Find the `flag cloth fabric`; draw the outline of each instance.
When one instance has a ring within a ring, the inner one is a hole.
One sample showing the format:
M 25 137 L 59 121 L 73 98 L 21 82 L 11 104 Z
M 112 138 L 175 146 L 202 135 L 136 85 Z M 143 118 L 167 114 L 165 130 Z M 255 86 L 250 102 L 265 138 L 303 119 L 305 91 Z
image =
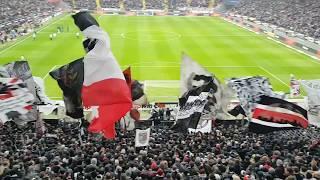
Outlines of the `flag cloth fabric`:
M 320 110 L 320 80 L 318 79 L 314 79 L 316 80 L 302 80 L 301 83 L 303 87 L 307 94 L 308 98 L 308 102 L 309 110 L 312 109 L 318 109 L 319 112 Z
M 239 105 L 235 106 L 232 110 L 228 111 L 228 113 L 235 117 L 236 117 L 240 114 L 244 116 L 246 116 L 246 114 L 242 107 L 240 106 L 242 105 Z
M 290 97 L 292 98 L 300 96 L 301 91 L 300 90 L 300 82 L 294 78 L 294 77 L 292 74 L 290 81 Z
M 280 130 L 284 130 L 290 128 L 296 128 L 300 127 L 303 128 L 307 128 L 309 124 L 308 119 L 307 111 L 301 107 L 293 103 L 286 101 L 282 99 L 271 97 L 263 95 L 257 103 L 253 112 L 249 127 L 250 132 L 263 133 Z
M 29 88 L 30 93 L 32 93 L 35 99 L 35 103 L 38 104 L 40 103 L 40 100 L 36 92 L 36 84 L 33 78 L 31 70 L 29 65 L 27 61 L 15 61 L 5 65 L 5 68 L 11 78 L 16 78 L 20 79 L 24 82 L 26 83 L 28 90 Z
M 216 118 L 224 115 L 227 111 L 227 106 L 229 102 L 230 98 L 230 92 L 227 88 L 222 86 L 217 78 L 213 74 L 209 72 L 199 64 L 195 61 L 185 54 L 183 54 L 181 61 L 181 72 L 180 76 L 181 90 L 182 95 L 188 91 L 195 87 L 199 87 L 213 80 L 212 86 L 213 85 L 211 93 L 209 95 L 208 102 L 205 107 L 206 114 L 211 114 L 212 118 Z
M 150 128 L 149 128 L 145 130 L 136 129 L 135 145 L 135 147 L 140 147 L 149 146 L 150 134 Z
M 130 91 L 119 65 L 111 51 L 109 35 L 100 28 L 96 20 L 87 12 L 80 12 L 72 16 L 75 23 L 83 33 L 86 39 L 83 43 L 83 45 L 87 53 L 84 58 L 77 61 L 73 65 L 79 67 L 73 69 L 80 78 L 82 68 L 83 79 L 79 78 L 77 83 L 80 87 L 76 86 L 75 92 L 81 91 L 81 96 L 74 94 L 74 99 L 81 100 L 84 107 L 93 109 L 93 119 L 89 127 L 89 131 L 99 133 L 103 133 L 106 138 L 115 138 L 115 123 L 121 119 L 131 108 L 132 104 Z M 66 90 L 71 90 L 68 86 Z M 69 67 L 70 65 L 65 66 Z
M 58 69 L 54 70 L 49 73 L 52 78 L 56 80 L 60 88 L 62 89 L 63 93 L 63 99 L 65 104 L 66 112 L 67 115 L 73 118 L 78 119 L 83 117 L 83 108 L 82 104 L 81 91 L 83 83 L 84 75 L 84 69 L 83 58 L 81 58 L 61 67 Z
M 196 87 L 201 86 L 204 82 L 206 80 L 198 78 L 197 80 L 193 80 L 195 75 L 202 75 L 205 77 L 212 77 L 213 75 L 192 59 L 184 53 L 182 54 L 181 65 L 180 81 L 181 95 L 182 95 L 194 87 Z
M 188 131 L 191 132 L 198 133 L 196 132 L 207 133 L 211 133 L 212 129 L 212 121 L 210 120 L 204 120 L 206 121 L 202 121 L 200 125 L 200 122 L 197 127 L 197 129 L 195 129 L 189 128 Z
M 15 78 L 0 78 L 0 121 L 3 123 L 13 120 L 14 121 L 19 125 L 24 125 L 26 122 L 36 120 L 31 118 L 29 118 L 28 115 L 33 109 L 32 107 L 34 100 L 34 96 L 30 92 L 23 81 Z
M 266 77 L 256 76 L 252 76 L 254 77 L 234 78 L 233 78 L 227 81 L 228 86 L 232 88 L 236 93 L 239 99 L 240 103 L 241 106 L 246 113 L 247 116 L 251 116 L 251 113 L 254 108 L 256 102 L 260 100 L 260 96 L 265 95 L 280 98 L 281 96 L 273 92 L 272 87 L 267 78 Z
M 199 87 L 194 88 L 190 90 L 182 96 L 179 100 L 179 104 L 180 108 L 177 114 L 176 119 L 177 119 L 176 124 L 172 125 L 172 129 L 179 132 L 186 133 L 188 132 L 188 128 L 197 129 L 198 123 L 200 119 L 206 105 L 207 105 L 209 96 L 216 88 L 216 84 L 215 84 L 213 79 L 210 79 L 212 80 Z

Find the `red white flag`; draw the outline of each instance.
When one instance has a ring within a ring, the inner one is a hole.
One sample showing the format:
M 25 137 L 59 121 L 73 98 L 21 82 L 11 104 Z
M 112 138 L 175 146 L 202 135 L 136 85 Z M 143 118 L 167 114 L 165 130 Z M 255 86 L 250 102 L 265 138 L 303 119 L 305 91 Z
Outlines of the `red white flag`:
M 89 131 L 94 132 L 103 132 L 106 138 L 115 138 L 115 133 L 114 124 L 118 121 L 131 109 L 132 105 L 130 90 L 127 84 L 119 65 L 112 52 L 111 51 L 109 35 L 96 25 L 92 25 L 83 31 L 85 37 L 91 40 L 95 40 L 95 46 L 87 54 L 83 59 L 84 65 L 84 78 L 82 90 L 82 95 L 83 105 L 86 107 L 95 107 L 97 109 L 95 117 L 89 127 Z

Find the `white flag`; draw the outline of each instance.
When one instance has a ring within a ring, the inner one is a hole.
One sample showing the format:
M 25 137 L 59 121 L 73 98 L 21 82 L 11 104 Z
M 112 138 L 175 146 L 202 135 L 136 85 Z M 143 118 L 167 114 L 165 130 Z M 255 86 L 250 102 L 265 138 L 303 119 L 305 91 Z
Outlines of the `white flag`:
M 320 106 L 320 81 L 319 79 L 317 80 L 302 80 L 301 83 L 303 86 L 308 95 L 308 105 L 311 106 Z
M 200 75 L 211 77 L 213 76 L 212 73 L 209 72 L 200 65 L 185 54 L 182 55 L 181 68 L 180 80 L 181 86 L 181 95 L 182 95 L 186 92 L 192 88 L 192 86 L 200 86 L 203 84 L 192 84 L 195 83 L 200 83 L 202 82 L 192 81 L 192 78 L 193 80 L 195 74 Z
M 140 147 L 147 146 L 149 145 L 150 135 L 150 128 L 149 128 L 145 130 L 142 130 L 136 129 L 135 145 L 135 147 Z
M 211 133 L 212 129 L 212 120 L 205 120 L 203 121 L 198 123 L 198 125 L 197 129 L 195 129 L 189 128 L 188 131 L 191 132 L 196 132 L 194 133 L 198 132 L 207 133 Z

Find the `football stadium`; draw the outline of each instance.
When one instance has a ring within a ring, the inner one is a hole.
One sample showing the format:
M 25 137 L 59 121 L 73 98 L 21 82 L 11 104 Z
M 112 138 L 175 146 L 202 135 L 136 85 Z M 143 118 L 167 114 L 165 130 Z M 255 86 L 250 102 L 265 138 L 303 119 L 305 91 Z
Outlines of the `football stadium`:
M 90 179 L 94 180 L 111 179 L 188 179 L 193 180 L 250 179 L 320 179 L 320 4 L 315 0 L 146 0 L 2 0 L 0 7 L 0 179 Z

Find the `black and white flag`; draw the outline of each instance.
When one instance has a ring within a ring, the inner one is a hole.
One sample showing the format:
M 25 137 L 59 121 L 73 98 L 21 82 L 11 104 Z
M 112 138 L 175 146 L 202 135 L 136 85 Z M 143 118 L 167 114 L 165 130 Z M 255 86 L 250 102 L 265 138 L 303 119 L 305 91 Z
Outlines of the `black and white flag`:
M 6 70 L 11 78 L 16 78 L 21 79 L 25 84 L 26 82 L 27 87 L 34 97 L 35 99 L 35 103 L 38 104 L 40 103 L 40 100 L 37 95 L 36 88 L 37 86 L 33 78 L 31 70 L 29 65 L 27 61 L 14 61 L 14 62 L 6 64 L 5 67 Z
M 212 89 L 209 95 L 208 102 L 204 109 L 206 114 L 208 115 L 210 114 L 213 119 L 224 115 L 227 111 L 227 106 L 229 102 L 230 98 L 230 92 L 227 87 L 223 87 L 219 81 L 214 75 L 188 56 L 185 54 L 183 54 L 181 64 L 181 73 L 180 77 L 181 87 L 181 93 L 182 95 L 194 88 L 199 87 L 213 80 L 212 84 Z
M 37 120 L 29 117 L 31 111 L 33 111 L 33 107 L 34 97 L 30 92 L 26 86 L 22 81 L 15 78 L 0 78 L 0 120 L 3 124 L 4 123 L 8 121 L 14 121 L 19 125 L 24 125 L 26 122 L 35 120 Z
M 307 111 L 301 107 L 295 104 L 282 99 L 266 96 L 262 95 L 260 99 L 256 104 L 254 111 L 253 110 L 252 118 L 249 125 L 249 131 L 257 133 L 267 133 L 273 131 L 285 130 L 295 128 L 307 128 L 309 124 L 308 119 Z
M 231 87 L 236 93 L 239 99 L 240 103 L 241 106 L 246 113 L 247 116 L 250 116 L 256 102 L 260 101 L 260 96 L 264 95 L 272 97 L 276 97 L 281 98 L 281 95 L 279 95 L 273 92 L 272 87 L 267 78 L 266 77 L 256 76 L 252 76 L 254 77 L 234 78 L 230 79 L 227 83 L 229 87 Z
M 179 100 L 179 104 L 180 108 L 177 114 L 176 119 L 177 119 L 176 124 L 173 125 L 172 129 L 176 131 L 186 133 L 188 132 L 188 128 L 197 129 L 198 123 L 203 113 L 204 113 L 205 107 L 208 104 L 210 97 L 213 93 L 217 87 L 212 78 L 211 81 L 210 81 L 199 87 L 194 88 L 190 90 L 182 96 Z

